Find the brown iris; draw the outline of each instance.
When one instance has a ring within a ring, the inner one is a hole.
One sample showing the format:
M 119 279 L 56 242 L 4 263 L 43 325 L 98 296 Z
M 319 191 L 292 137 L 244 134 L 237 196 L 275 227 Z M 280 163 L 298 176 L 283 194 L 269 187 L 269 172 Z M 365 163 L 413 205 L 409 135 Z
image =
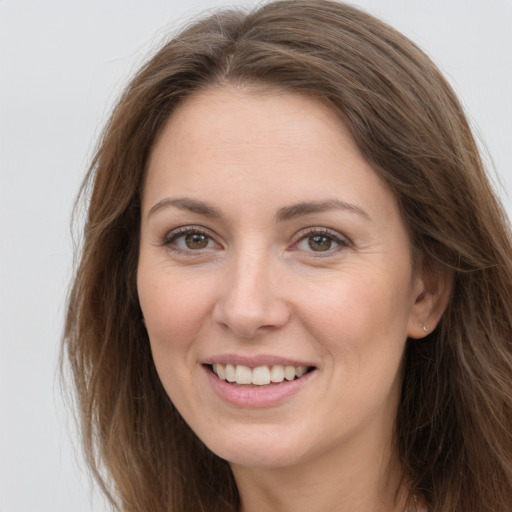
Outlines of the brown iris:
M 322 235 L 316 235 L 314 236 L 310 236 L 308 240 L 308 244 L 311 249 L 318 252 L 330 250 L 332 246 L 332 239 L 326 236 Z
M 188 249 L 203 249 L 207 247 L 209 240 L 208 236 L 204 234 L 200 233 L 188 233 L 185 238 L 185 242 Z

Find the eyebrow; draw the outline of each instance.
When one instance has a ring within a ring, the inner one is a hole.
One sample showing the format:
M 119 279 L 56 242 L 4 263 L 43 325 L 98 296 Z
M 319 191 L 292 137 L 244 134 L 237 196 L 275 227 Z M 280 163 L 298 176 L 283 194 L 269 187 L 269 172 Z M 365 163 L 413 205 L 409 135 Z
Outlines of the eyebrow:
M 337 199 L 331 199 L 323 201 L 302 202 L 281 208 L 276 212 L 275 219 L 276 222 L 285 222 L 302 216 L 334 210 L 344 210 L 361 216 L 367 220 L 372 220 L 369 214 L 364 210 L 356 205 Z M 147 215 L 148 218 L 160 210 L 173 207 L 217 219 L 222 218 L 221 210 L 206 202 L 190 198 L 165 198 L 154 205 L 149 211 Z
M 364 210 L 356 205 L 337 199 L 331 199 L 331 200 L 312 202 L 302 202 L 279 209 L 276 215 L 276 222 L 282 222 L 286 221 L 309 214 L 320 213 L 333 210 L 344 210 L 361 216 L 370 221 L 372 220 L 369 214 Z
M 220 210 L 205 202 L 199 200 L 188 198 L 165 198 L 154 205 L 149 211 L 147 215 L 148 218 L 158 211 L 172 206 L 182 210 L 189 211 L 209 217 L 214 218 L 219 218 L 222 216 Z

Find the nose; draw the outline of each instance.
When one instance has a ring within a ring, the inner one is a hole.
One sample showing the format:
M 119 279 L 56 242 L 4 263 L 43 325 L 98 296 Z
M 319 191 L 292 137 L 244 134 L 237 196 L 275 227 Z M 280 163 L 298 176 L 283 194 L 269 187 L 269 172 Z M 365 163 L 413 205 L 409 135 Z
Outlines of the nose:
M 216 323 L 224 328 L 229 330 L 238 337 L 249 339 L 266 332 L 280 328 L 288 322 L 290 315 L 289 307 L 283 295 L 285 283 L 270 258 L 260 255 L 246 258 L 240 257 L 227 268 L 218 298 L 213 311 L 213 318 Z

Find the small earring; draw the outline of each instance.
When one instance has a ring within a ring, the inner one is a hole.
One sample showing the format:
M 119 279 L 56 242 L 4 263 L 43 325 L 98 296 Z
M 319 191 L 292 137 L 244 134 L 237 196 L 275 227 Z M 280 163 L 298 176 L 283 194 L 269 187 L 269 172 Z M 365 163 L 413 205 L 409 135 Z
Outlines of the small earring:
M 426 325 L 422 323 L 420 323 L 420 325 L 425 333 L 428 333 L 428 329 Z

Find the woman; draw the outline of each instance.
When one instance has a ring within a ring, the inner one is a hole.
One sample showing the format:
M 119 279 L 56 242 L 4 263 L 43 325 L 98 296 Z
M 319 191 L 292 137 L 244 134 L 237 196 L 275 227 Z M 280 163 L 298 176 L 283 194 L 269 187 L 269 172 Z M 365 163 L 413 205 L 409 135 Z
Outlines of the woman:
M 428 58 L 414 44 L 388 26 L 350 6 L 323 0 L 284 1 L 268 4 L 251 13 L 222 12 L 195 23 L 163 47 L 133 79 L 112 115 L 88 176 L 91 193 L 81 259 L 70 297 L 64 346 L 73 370 L 87 456 L 94 474 L 113 503 L 122 511 L 336 510 L 341 511 L 506 511 L 512 502 L 512 253 L 510 229 L 485 175 L 473 137 L 454 93 Z

